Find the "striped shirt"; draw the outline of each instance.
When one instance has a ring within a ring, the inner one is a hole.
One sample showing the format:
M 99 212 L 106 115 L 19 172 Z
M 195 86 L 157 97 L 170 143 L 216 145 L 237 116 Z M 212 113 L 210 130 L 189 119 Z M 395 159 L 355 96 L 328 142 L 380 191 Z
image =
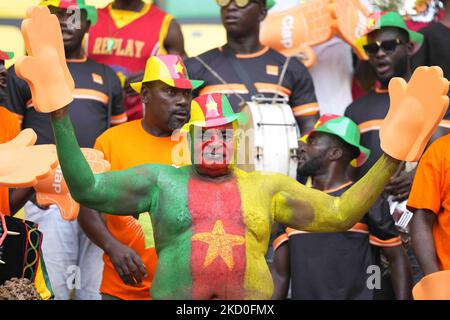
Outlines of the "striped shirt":
M 69 111 L 80 147 L 93 147 L 96 138 L 110 126 L 126 122 L 127 118 L 123 108 L 123 102 L 120 82 L 115 73 L 108 67 L 88 59 L 67 60 L 67 64 L 75 83 L 75 89 L 73 93 L 74 101 L 70 104 Z M 8 92 L 10 98 L 6 107 L 15 114 L 21 121 L 22 129 L 31 128 L 36 132 L 38 137 L 37 144 L 54 144 L 54 138 L 53 131 L 51 127 L 50 114 L 39 113 L 34 109 L 31 92 L 26 82 L 18 78 L 13 67 L 9 69 L 8 82 Z M 111 113 L 110 124 L 108 123 L 109 113 Z

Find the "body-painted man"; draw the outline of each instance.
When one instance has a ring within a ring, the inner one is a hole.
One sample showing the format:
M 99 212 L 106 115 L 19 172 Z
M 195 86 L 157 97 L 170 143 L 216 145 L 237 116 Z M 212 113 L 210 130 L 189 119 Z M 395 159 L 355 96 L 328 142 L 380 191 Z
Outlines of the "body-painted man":
M 158 262 L 151 290 L 154 299 L 268 299 L 272 296 L 273 282 L 264 257 L 268 244 L 272 222 L 276 221 L 287 226 L 307 231 L 345 231 L 361 218 L 377 198 L 400 162 L 392 157 L 404 160 L 418 159 L 426 142 L 448 106 L 448 97 L 444 97 L 449 85 L 442 77 L 440 68 L 425 68 L 418 70 L 409 85 L 399 78 L 391 84 L 392 100 L 391 112 L 387 116 L 381 131 L 382 145 L 386 152 L 365 176 L 339 197 L 332 197 L 319 191 L 307 188 L 290 178 L 280 174 L 260 172 L 247 173 L 234 167 L 235 145 L 238 139 L 233 126 L 244 120 L 242 114 L 235 114 L 225 96 L 217 94 L 201 96 L 192 104 L 190 121 L 182 128 L 189 131 L 192 165 L 179 168 L 164 165 L 148 164 L 126 170 L 94 175 L 80 150 L 74 135 L 66 104 L 70 103 L 70 77 L 63 63 L 51 63 L 60 57 L 60 44 L 55 36 L 44 42 L 39 35 L 40 29 L 53 24 L 53 19 L 44 8 L 35 7 L 29 10 L 22 30 L 30 56 L 22 58 L 18 63 L 19 74 L 33 85 L 38 110 L 51 112 L 60 164 L 73 198 L 86 206 L 109 214 L 126 215 L 147 211 L 151 212 L 158 258 Z M 405 116 L 397 111 L 405 102 L 412 107 L 420 117 Z M 427 95 L 419 95 L 422 82 L 428 84 Z M 133 83 L 138 92 L 143 83 Z M 412 129 L 406 132 L 402 128 L 406 123 Z M 392 141 L 392 136 L 401 138 L 402 142 Z M 424 105 L 434 108 L 424 113 Z

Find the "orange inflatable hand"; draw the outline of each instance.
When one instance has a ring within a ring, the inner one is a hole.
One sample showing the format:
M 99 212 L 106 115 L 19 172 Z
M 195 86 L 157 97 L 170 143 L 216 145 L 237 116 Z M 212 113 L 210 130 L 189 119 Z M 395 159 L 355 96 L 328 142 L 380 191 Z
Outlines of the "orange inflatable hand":
M 44 6 L 37 6 L 28 8 L 27 17 L 22 23 L 22 32 L 24 39 L 26 48 L 29 56 L 19 58 L 16 64 L 16 69 L 17 75 L 28 83 L 32 94 L 33 104 L 37 111 L 48 113 L 59 109 L 67 105 L 73 100 L 72 95 L 74 88 L 74 82 L 66 64 L 62 35 L 58 19 L 55 15 L 50 14 L 48 7 Z
M 414 286 L 413 291 L 413 296 L 415 300 L 450 300 L 450 285 L 449 287 L 450 279 L 450 270 L 446 270 L 433 273 L 426 276 Z
M 32 129 L 25 129 L 14 139 L 7 143 L 0 145 L 0 186 L 17 188 L 22 187 L 28 187 L 36 185 L 37 181 L 48 176 L 53 168 L 57 167 L 57 157 L 55 145 L 45 145 L 33 146 L 36 140 L 36 135 Z
M 370 14 L 368 10 L 361 4 L 360 0 L 333 0 L 332 9 L 332 14 L 335 20 L 334 23 L 334 27 L 337 34 L 346 42 L 353 47 L 354 51 L 360 59 L 365 60 L 369 59 L 361 47 L 357 45 L 356 41 L 363 36 L 369 24 Z
M 63 176 L 60 166 L 57 166 L 46 179 L 40 180 L 38 184 L 34 187 L 36 191 L 36 196 L 37 202 L 41 205 L 46 206 L 54 204 L 58 206 L 63 219 L 71 221 L 76 219 L 79 211 L 80 206 L 71 196 Z M 97 150 L 87 148 L 83 148 L 82 151 L 91 168 L 94 173 L 102 173 L 110 170 L 110 166 L 109 162 L 103 159 L 104 157 L 102 152 Z
M 389 84 L 390 106 L 389 112 L 383 121 L 380 131 L 381 149 L 390 156 L 399 160 L 415 162 L 419 160 L 432 134 L 447 111 L 449 100 L 447 95 L 448 89 L 448 82 L 443 76 L 443 70 L 439 67 L 419 67 L 414 72 L 408 84 L 401 78 L 393 78 Z
M 315 61 L 315 55 L 311 47 L 318 44 L 328 41 L 333 35 L 332 22 L 332 17 L 329 8 L 329 0 L 312 0 L 288 10 L 273 13 L 269 14 L 262 24 L 260 35 L 260 42 L 288 56 L 295 55 L 300 53 L 307 58 L 303 60 L 306 66 L 311 66 Z

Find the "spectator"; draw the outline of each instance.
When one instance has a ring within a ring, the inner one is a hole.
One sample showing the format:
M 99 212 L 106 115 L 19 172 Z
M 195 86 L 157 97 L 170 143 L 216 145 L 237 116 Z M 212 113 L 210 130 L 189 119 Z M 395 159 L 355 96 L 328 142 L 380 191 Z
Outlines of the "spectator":
M 375 295 L 375 289 L 369 286 L 373 272 L 370 268 L 378 263 L 379 254 L 374 254 L 381 248 L 392 264 L 392 279 L 397 299 L 411 299 L 411 273 L 407 256 L 389 211 L 389 206 L 384 199 L 380 198 L 362 219 L 346 232 L 330 233 L 311 233 L 283 227 L 274 243 L 275 253 L 273 276 L 275 283 L 275 291 L 274 298 L 286 298 L 290 278 L 292 282 L 292 298 L 309 300 L 316 299 L 336 299 L 340 300 L 355 299 L 373 300 Z M 354 183 L 346 178 L 346 170 L 354 158 L 361 164 L 371 152 L 359 144 L 359 133 L 356 124 L 348 118 L 335 115 L 325 115 L 320 118 L 320 124 L 304 138 L 306 142 L 301 145 L 298 170 L 300 175 L 312 177 L 312 187 L 334 196 L 340 196 Z

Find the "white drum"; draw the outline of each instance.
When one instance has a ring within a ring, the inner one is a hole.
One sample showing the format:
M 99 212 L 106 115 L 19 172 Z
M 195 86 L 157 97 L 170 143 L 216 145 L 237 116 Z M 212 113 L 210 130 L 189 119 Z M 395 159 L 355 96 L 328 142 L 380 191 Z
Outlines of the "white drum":
M 248 121 L 246 125 L 240 125 L 240 142 L 238 156 L 238 167 L 248 172 L 259 170 L 281 173 L 296 179 L 298 145 L 297 136 L 297 124 L 290 107 L 283 98 L 275 100 L 271 99 L 267 100 L 274 103 L 261 103 L 256 98 L 252 102 L 248 102 L 242 111 L 247 115 Z

